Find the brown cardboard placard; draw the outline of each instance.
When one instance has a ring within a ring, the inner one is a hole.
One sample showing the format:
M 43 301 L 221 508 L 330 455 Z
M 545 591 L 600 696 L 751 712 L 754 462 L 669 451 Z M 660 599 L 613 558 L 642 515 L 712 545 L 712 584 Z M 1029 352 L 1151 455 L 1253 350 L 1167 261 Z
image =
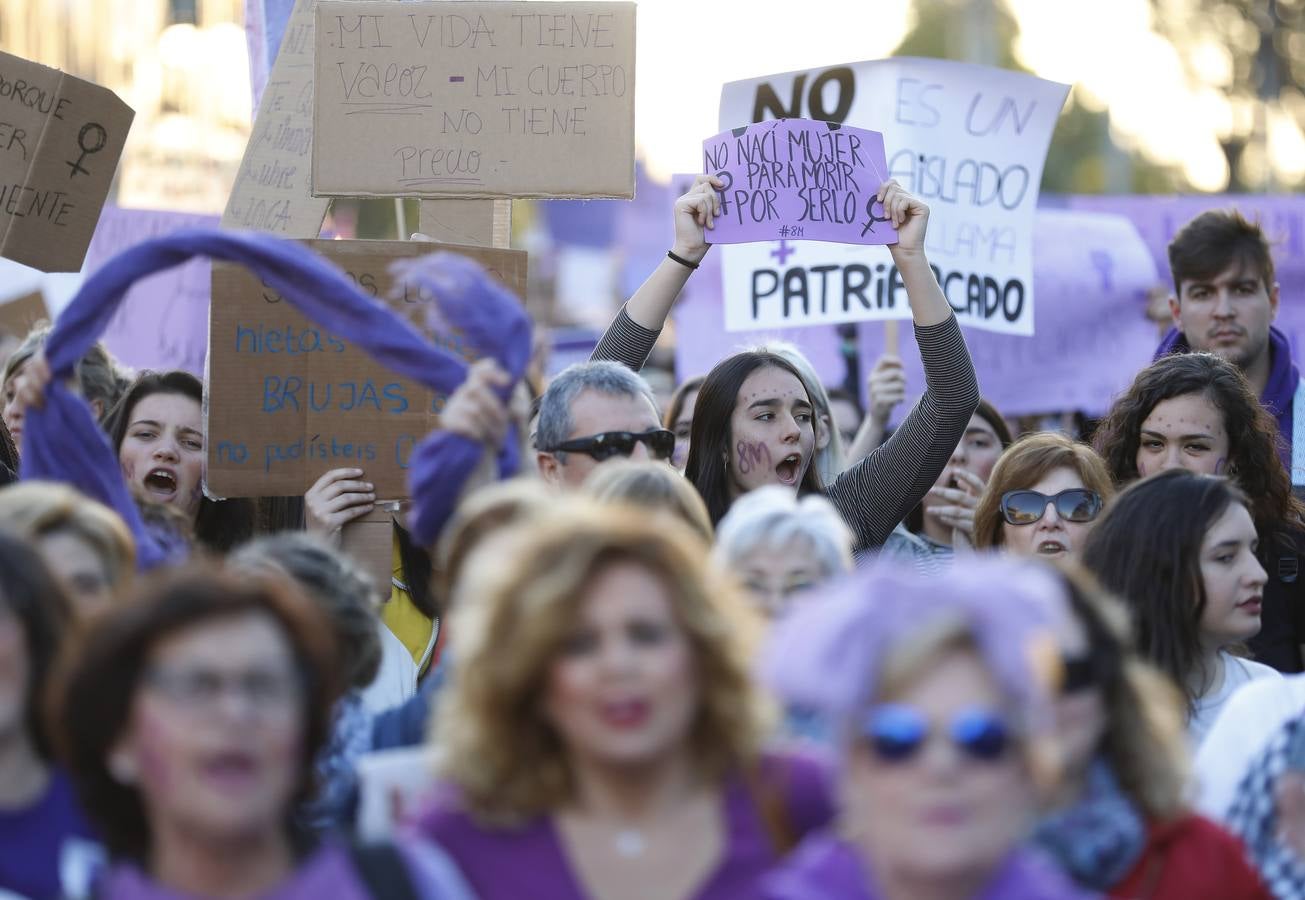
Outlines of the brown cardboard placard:
M 312 114 L 315 0 L 296 0 L 285 30 L 283 40 L 265 88 L 238 173 L 221 220 L 221 227 L 265 231 L 288 237 L 317 238 L 330 201 L 312 196 L 310 189 L 310 151 L 313 140 L 313 118 Z
M 27 334 L 38 321 L 51 319 L 43 294 L 39 289 L 10 300 L 0 301 L 0 333 L 6 332 L 21 338 Z
M 634 188 L 634 110 L 635 4 L 630 2 L 553 2 L 510 0 L 445 0 L 441 2 L 394 2 L 390 0 L 320 0 L 318 6 L 312 190 L 318 196 L 511 197 L 633 197 Z
M 0 255 L 47 272 L 79 272 L 106 198 L 135 112 L 108 89 L 27 60 L 0 51 Z
M 362 468 L 381 500 L 406 496 L 406 463 L 412 450 L 431 428 L 445 399 L 395 374 L 348 342 L 348 336 L 332 334 L 308 321 L 254 275 L 235 264 L 214 262 L 209 337 L 209 389 L 205 419 L 207 455 L 206 488 L 215 497 L 302 495 L 323 473 L 334 468 Z M 425 304 L 432 301 L 416 291 L 392 299 L 389 266 L 395 260 L 416 257 L 439 250 L 456 252 L 480 262 L 520 297 L 525 294 L 527 255 L 523 251 L 399 241 L 349 241 L 309 240 L 306 244 L 340 267 L 366 292 L 383 300 L 424 332 Z M 440 339 L 444 347 L 462 353 L 457 337 Z
M 479 246 L 510 247 L 511 213 L 511 200 L 425 199 L 419 203 L 419 229 L 426 237 L 433 241 Z

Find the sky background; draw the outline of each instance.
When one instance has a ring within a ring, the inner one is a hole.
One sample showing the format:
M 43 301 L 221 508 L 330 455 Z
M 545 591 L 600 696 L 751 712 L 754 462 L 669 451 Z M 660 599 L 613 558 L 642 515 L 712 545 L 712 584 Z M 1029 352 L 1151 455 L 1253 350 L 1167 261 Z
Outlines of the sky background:
M 888 56 L 912 24 L 909 0 L 809 0 L 763 3 L 752 0 L 641 0 L 638 11 L 637 141 L 653 176 L 698 170 L 701 141 L 716 132 L 720 84 L 734 80 Z M 1219 190 L 1226 184 L 1227 167 L 1217 139 L 1233 112 L 1219 93 L 1191 88 L 1176 49 L 1155 31 L 1151 0 L 1006 0 L 1021 29 L 1015 51 L 1023 64 L 1042 77 L 1074 85 L 1082 103 L 1111 112 L 1114 139 L 1124 147 L 1138 147 L 1158 162 L 1180 165 L 1196 189 Z M 1292 181 L 1305 175 L 1305 137 L 1286 115 L 1269 122 L 1269 152 L 1277 170 Z M 1225 48 L 1209 45 L 1198 56 L 1203 75 L 1217 79 L 1232 66 Z

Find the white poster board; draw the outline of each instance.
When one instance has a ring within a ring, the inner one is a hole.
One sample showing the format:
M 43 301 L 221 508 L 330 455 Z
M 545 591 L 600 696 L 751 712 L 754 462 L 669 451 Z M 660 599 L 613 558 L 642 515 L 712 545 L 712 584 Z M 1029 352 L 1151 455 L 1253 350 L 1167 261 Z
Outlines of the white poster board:
M 1000 333 L 1027 335 L 1034 333 L 1033 258 L 1034 217 L 1045 155 L 1069 86 L 1015 72 L 943 60 L 896 58 L 726 83 L 722 90 L 719 125 L 722 131 L 765 119 L 785 117 L 822 118 L 884 133 L 889 174 L 931 207 L 926 251 L 960 323 Z M 802 241 L 775 241 L 722 247 L 727 330 L 748 330 L 910 317 L 906 296 L 887 248 Z

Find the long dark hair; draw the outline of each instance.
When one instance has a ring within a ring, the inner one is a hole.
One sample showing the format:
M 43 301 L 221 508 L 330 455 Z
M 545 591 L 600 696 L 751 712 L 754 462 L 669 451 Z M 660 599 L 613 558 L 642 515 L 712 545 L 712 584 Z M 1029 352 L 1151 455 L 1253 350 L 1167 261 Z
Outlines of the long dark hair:
M 1127 391 L 1118 397 L 1096 434 L 1095 444 L 1116 482 L 1123 485 L 1140 477 L 1136 462 L 1143 422 L 1160 402 L 1183 396 L 1198 395 L 1205 397 L 1221 412 L 1229 442 L 1228 471 L 1249 498 L 1250 509 L 1262 538 L 1299 527 L 1305 517 L 1305 506 L 1293 495 L 1291 480 L 1278 455 L 1279 434 L 1276 422 L 1259 401 L 1238 367 L 1210 352 L 1167 355 L 1141 371 Z
M 1208 531 L 1234 502 L 1250 507 L 1246 495 L 1225 478 L 1172 469 L 1138 481 L 1115 497 L 1086 539 L 1081 562 L 1107 590 L 1123 599 L 1131 610 L 1139 654 L 1170 676 L 1187 698 L 1189 716 L 1197 698 L 1190 686 L 1202 663 L 1200 624 L 1207 602 L 1200 562 L 1201 546 Z
M 203 407 L 203 383 L 186 371 L 175 370 L 164 372 L 144 371 L 130 384 L 106 419 L 105 426 L 116 454 L 120 452 L 134 408 L 142 399 L 155 394 L 172 394 L 188 397 Z M 205 496 L 201 499 L 194 526 L 194 536 L 205 548 L 218 553 L 225 553 L 253 536 L 256 507 L 247 499 L 212 500 Z
M 18 621 L 27 659 L 26 690 L 24 713 L 25 728 L 37 752 L 42 758 L 49 759 L 49 743 L 44 725 L 40 700 L 41 692 L 45 690 L 58 647 L 72 619 L 70 602 L 37 551 L 18 537 L 0 532 L 0 606 L 8 609 Z
M 789 372 L 803 385 L 802 377 L 795 367 L 777 354 L 764 351 L 744 351 L 724 359 L 714 367 L 704 380 L 696 401 L 691 433 L 690 450 L 684 474 L 696 487 L 706 503 L 713 525 L 717 525 L 732 504 L 730 493 L 733 437 L 730 423 L 742 385 L 749 375 L 762 368 L 773 367 Z M 808 464 L 798 494 L 823 491 L 813 458 Z

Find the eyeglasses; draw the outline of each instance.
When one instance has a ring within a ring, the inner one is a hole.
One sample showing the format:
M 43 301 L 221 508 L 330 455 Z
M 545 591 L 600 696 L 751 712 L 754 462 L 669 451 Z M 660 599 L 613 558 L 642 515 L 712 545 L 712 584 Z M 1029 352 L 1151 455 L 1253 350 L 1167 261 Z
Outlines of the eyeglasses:
M 300 680 L 293 672 L 273 668 L 251 669 L 243 672 L 225 673 L 211 669 L 171 669 L 156 666 L 145 673 L 145 683 L 182 708 L 200 714 L 207 714 L 216 709 L 223 695 L 230 691 L 235 692 L 253 709 L 261 713 L 281 710 L 299 696 L 302 688 Z
M 1093 521 L 1101 511 L 1102 499 L 1097 492 L 1082 487 L 1062 491 L 1054 495 L 1048 495 L 1032 490 L 1009 491 L 1003 495 L 1000 504 L 1003 517 L 1007 523 L 1017 526 L 1030 525 L 1042 519 L 1049 504 L 1054 504 L 1059 517 L 1068 521 L 1081 523 Z
M 645 432 L 612 431 L 566 441 L 545 452 L 573 452 L 586 454 L 599 463 L 616 456 L 630 457 L 637 443 L 645 443 L 651 456 L 659 461 L 671 459 L 675 445 L 675 434 L 668 429 L 653 429 Z
M 918 754 L 934 728 L 920 710 L 904 704 L 885 704 L 876 707 L 871 711 L 863 727 L 863 736 L 868 739 L 878 757 L 887 762 L 906 762 Z M 983 762 L 996 762 L 1004 756 L 1011 742 L 1010 729 L 1002 715 L 985 709 L 974 707 L 963 709 L 952 717 L 945 729 L 952 743 L 970 759 Z

